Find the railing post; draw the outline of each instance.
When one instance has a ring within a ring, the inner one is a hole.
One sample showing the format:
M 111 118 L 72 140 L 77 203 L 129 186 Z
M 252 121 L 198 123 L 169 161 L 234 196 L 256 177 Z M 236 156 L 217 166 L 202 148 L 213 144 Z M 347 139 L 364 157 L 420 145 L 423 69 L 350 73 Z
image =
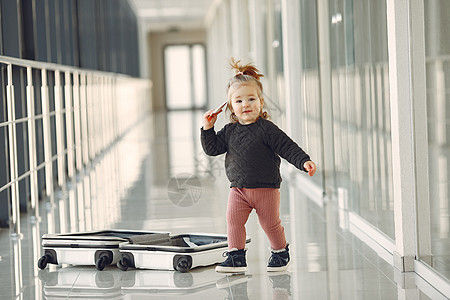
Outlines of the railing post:
M 23 291 L 23 281 L 22 254 L 21 239 L 10 239 L 11 259 L 10 275 L 12 285 L 15 295 L 15 299 L 20 299 L 20 296 Z
M 84 165 L 88 166 L 89 160 L 89 148 L 88 123 L 88 117 L 87 113 L 88 113 L 87 101 L 86 74 L 81 74 L 80 83 L 80 105 L 81 127 L 82 152 L 83 161 Z
M 103 85 L 104 101 L 105 121 L 106 146 L 107 145 L 111 144 L 112 140 L 111 133 L 111 125 L 112 125 L 110 112 L 111 110 L 110 101 L 111 99 L 109 93 L 109 81 L 107 77 L 103 77 Z
M 82 155 L 82 151 L 83 149 L 81 137 L 82 136 L 81 131 L 81 117 L 80 94 L 80 76 L 78 72 L 73 72 L 73 98 L 74 104 L 73 102 L 74 112 L 74 120 L 75 142 L 75 152 L 76 170 L 81 171 L 83 166 Z
M 96 120 L 93 116 L 97 115 L 95 104 L 95 101 L 93 101 L 94 83 L 93 75 L 89 73 L 86 77 L 86 104 L 87 112 L 86 110 L 87 118 L 87 130 L 89 145 L 89 160 L 93 160 L 95 158 L 97 150 L 97 146 L 98 142 L 96 140 Z
M 108 144 L 108 128 L 107 124 L 106 101 L 105 78 L 104 76 L 103 76 L 99 76 L 99 80 L 100 108 L 102 118 L 101 119 L 101 125 L 100 132 L 102 132 L 102 141 L 101 152 L 105 149 Z
M 46 69 L 42 69 L 41 72 L 42 76 L 41 81 L 41 92 L 42 110 L 43 126 L 44 148 L 45 171 L 46 179 L 46 195 L 49 196 L 53 193 L 53 180 L 52 157 L 51 135 L 50 128 L 50 119 L 49 96 L 49 92 L 47 82 L 47 73 Z
M 73 97 L 71 80 L 71 76 L 70 72 L 65 72 L 65 101 L 66 123 L 67 150 L 67 157 L 68 175 L 70 179 L 74 174 L 74 152 L 75 148 L 74 141 L 74 135 L 73 116 L 74 114 L 72 97 Z
M 32 74 L 32 68 L 27 66 L 27 84 L 26 91 L 27 103 L 28 125 L 28 133 L 29 155 L 30 183 L 31 200 L 30 201 L 32 218 L 34 218 L 39 222 L 39 211 L 38 207 L 39 197 L 37 175 L 37 164 L 36 135 L 35 112 L 35 105 L 34 90 Z
M 65 183 L 65 160 L 64 141 L 63 118 L 62 94 L 61 75 L 59 69 L 54 72 L 55 76 L 55 85 L 54 89 L 55 103 L 55 109 L 56 131 L 57 158 L 58 174 L 58 185 L 62 187 Z
M 107 96 L 108 110 L 109 120 L 108 129 L 109 137 L 109 141 L 110 143 L 114 141 L 115 139 L 115 132 L 114 128 L 115 124 L 114 117 L 114 108 L 113 89 L 113 85 L 112 78 L 107 78 L 107 92 L 108 90 Z
M 112 83 L 111 90 L 111 100 L 112 114 L 114 121 L 115 119 L 113 126 L 113 132 L 114 140 L 115 140 L 119 137 L 121 133 L 120 128 L 120 120 L 117 112 L 118 108 L 117 99 L 118 80 L 115 77 L 111 79 L 111 85 Z
M 16 134 L 15 111 L 15 107 L 14 88 L 12 80 L 12 64 L 8 64 L 7 69 L 7 95 L 8 117 L 8 134 L 10 170 L 11 194 L 11 204 L 9 212 L 9 220 L 11 236 L 18 238 L 21 236 L 20 223 L 19 189 L 18 188 L 18 176 L 17 161 Z

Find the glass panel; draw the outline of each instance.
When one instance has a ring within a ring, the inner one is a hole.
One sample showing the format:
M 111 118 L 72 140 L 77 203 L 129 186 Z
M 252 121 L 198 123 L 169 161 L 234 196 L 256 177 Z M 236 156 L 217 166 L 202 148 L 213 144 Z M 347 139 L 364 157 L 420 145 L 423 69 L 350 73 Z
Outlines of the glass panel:
M 165 49 L 164 55 L 165 69 L 166 97 L 166 101 L 168 109 L 183 109 L 191 107 L 191 80 L 190 55 L 189 46 L 185 45 L 169 46 Z
M 425 15 L 426 75 L 427 95 L 428 138 L 429 152 L 429 170 L 431 229 L 431 252 L 433 256 L 433 267 L 446 278 L 450 278 L 450 258 L 449 254 L 450 238 L 450 219 L 449 208 L 450 200 L 449 196 L 450 144 L 450 107 L 449 103 L 450 99 L 450 38 L 448 31 L 450 24 L 450 2 L 446 0 L 424 1 Z
M 205 61 L 205 51 L 203 45 L 193 45 L 192 48 L 192 57 L 193 65 L 192 63 L 193 79 L 194 97 L 195 105 L 197 108 L 206 106 L 206 76 L 205 72 L 206 68 Z
M 301 100 L 302 106 L 301 111 L 303 116 L 298 119 L 303 124 L 299 125 L 302 130 L 302 135 L 300 138 L 300 143 L 316 163 L 318 166 L 323 165 L 320 160 L 323 156 L 323 149 L 321 127 L 321 109 L 320 86 L 320 79 L 318 53 L 317 8 L 316 1 L 302 0 L 300 9 L 301 21 L 301 31 L 302 75 L 301 90 L 302 88 Z M 319 166 L 317 174 L 310 178 L 322 187 L 323 177 Z
M 1 51 L 2 55 L 15 57 L 20 58 L 22 54 L 20 42 L 22 37 L 22 32 L 20 27 L 18 18 L 20 10 L 18 2 L 14 1 L 0 1 L 0 11 L 1 15 L 0 22 L 2 23 L 0 26 L 3 30 L 1 34 L 2 42 L 2 46 L 3 46 Z
M 274 0 L 272 3 L 272 9 L 273 19 L 272 28 L 273 36 L 271 46 L 273 48 L 271 52 L 273 65 L 273 67 L 269 69 L 274 72 L 267 75 L 270 77 L 270 87 L 266 91 L 267 93 L 264 97 L 266 106 L 270 115 L 275 122 L 280 122 L 280 118 L 285 114 L 285 107 L 286 107 L 284 91 L 285 82 L 284 73 L 283 50 L 282 23 L 281 0 Z
M 268 29 L 268 0 L 254 0 L 255 9 L 255 15 L 254 20 L 256 28 L 255 27 L 256 33 L 260 35 L 260 38 L 256 39 L 256 44 L 253 50 L 255 53 L 256 57 L 260 59 L 259 66 L 262 73 L 266 75 L 268 72 L 268 68 L 269 64 L 268 59 L 268 36 L 266 33 Z
M 348 198 L 349 210 L 358 214 L 388 236 L 394 239 L 394 224 L 391 155 L 390 108 L 388 78 L 387 31 L 386 2 L 374 1 L 330 0 L 330 31 L 332 78 L 333 126 L 334 134 L 336 180 L 338 194 Z
M 166 103 L 168 109 L 183 109 L 204 108 L 206 104 L 206 73 L 205 50 L 203 45 L 197 44 L 193 45 L 175 45 L 167 46 L 164 51 L 165 75 L 165 81 Z
M 274 29 L 273 27 L 274 34 L 274 38 L 272 42 L 272 46 L 275 50 L 274 51 L 275 58 L 274 56 L 277 74 L 284 74 L 283 49 L 282 23 L 281 0 L 273 0 L 274 12 Z

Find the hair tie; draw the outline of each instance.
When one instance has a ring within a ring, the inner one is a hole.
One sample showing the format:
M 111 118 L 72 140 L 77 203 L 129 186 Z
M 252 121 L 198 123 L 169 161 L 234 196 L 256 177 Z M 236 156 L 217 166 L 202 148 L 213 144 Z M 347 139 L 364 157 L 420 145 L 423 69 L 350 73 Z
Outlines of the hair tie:
M 243 75 L 244 75 L 242 71 L 239 71 L 236 75 L 236 76 Z

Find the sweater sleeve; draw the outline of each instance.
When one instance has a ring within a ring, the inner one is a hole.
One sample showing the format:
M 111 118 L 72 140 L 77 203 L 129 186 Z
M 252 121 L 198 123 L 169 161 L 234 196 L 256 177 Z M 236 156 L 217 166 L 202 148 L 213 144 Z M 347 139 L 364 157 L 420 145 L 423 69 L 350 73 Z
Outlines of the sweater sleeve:
M 216 134 L 213 128 L 207 130 L 201 129 L 201 143 L 204 151 L 207 155 L 212 156 L 216 156 L 227 152 L 227 147 L 225 137 L 225 132 L 226 128 L 225 127 Z
M 268 121 L 268 127 L 266 132 L 267 142 L 274 152 L 302 171 L 306 171 L 303 166 L 305 162 L 309 161 L 310 159 L 309 155 L 283 131 L 272 122 Z

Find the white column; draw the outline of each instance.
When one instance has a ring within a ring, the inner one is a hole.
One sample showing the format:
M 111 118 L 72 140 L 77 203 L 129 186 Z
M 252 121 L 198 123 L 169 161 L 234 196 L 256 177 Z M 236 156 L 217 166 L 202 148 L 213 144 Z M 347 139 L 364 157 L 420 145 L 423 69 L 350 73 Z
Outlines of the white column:
M 294 138 L 298 140 L 301 130 L 298 123 L 298 118 L 296 118 L 300 112 L 301 106 L 300 102 L 302 89 L 301 85 L 302 67 L 302 57 L 300 37 L 301 37 L 300 28 L 300 5 L 299 1 L 293 0 L 282 0 L 282 22 L 284 69 L 286 88 L 285 97 L 286 95 L 286 106 L 287 130 Z
M 408 0 L 387 0 L 387 21 L 389 65 L 389 81 L 391 108 L 392 163 L 394 194 L 394 206 L 395 240 L 396 248 L 394 252 L 394 266 L 401 271 L 414 271 L 416 222 L 415 213 L 415 197 L 414 151 L 413 128 L 413 114 L 410 51 L 409 11 Z

